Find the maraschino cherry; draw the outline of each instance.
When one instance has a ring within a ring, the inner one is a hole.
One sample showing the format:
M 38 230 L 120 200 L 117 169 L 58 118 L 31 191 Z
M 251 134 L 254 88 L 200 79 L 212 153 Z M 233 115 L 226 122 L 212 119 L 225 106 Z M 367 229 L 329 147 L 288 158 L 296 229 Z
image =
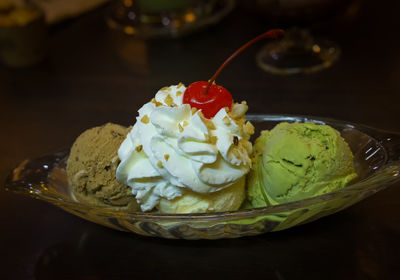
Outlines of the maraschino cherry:
M 188 104 L 192 107 L 194 107 L 202 111 L 204 117 L 209 119 L 215 116 L 216 113 L 222 108 L 226 107 L 231 108 L 233 100 L 229 91 L 223 87 L 215 84 L 215 80 L 220 73 L 230 61 L 249 46 L 264 38 L 276 38 L 283 35 L 284 31 L 280 29 L 272 29 L 256 37 L 245 44 L 230 56 L 220 67 L 208 82 L 206 81 L 200 81 L 190 84 L 186 89 L 183 96 L 183 103 Z

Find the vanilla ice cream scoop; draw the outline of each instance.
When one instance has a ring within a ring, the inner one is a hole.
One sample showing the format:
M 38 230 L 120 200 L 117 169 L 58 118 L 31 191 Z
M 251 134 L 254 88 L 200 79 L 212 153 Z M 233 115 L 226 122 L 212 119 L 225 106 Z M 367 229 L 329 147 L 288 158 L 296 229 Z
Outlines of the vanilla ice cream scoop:
M 190 193 L 202 195 L 216 193 L 235 184 L 248 173 L 251 163 L 250 157 L 252 146 L 248 140 L 254 129 L 250 123 L 245 121 L 246 104 L 234 104 L 229 112 L 223 107 L 212 119 L 206 119 L 201 112 L 182 102 L 183 94 L 186 88 L 183 84 L 162 88 L 152 100 L 144 105 L 139 111 L 136 123 L 118 150 L 118 155 L 121 160 L 116 173 L 117 180 L 131 187 L 134 194 L 143 211 L 148 211 L 158 206 L 161 199 L 178 202 L 178 198 Z M 168 209 L 177 209 L 180 207 L 168 207 Z M 216 209 L 221 212 L 226 209 Z

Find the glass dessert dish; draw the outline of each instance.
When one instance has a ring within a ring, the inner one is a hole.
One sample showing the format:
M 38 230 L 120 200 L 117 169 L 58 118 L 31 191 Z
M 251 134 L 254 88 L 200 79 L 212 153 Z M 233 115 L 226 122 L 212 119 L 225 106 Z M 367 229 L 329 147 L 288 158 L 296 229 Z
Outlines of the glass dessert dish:
M 307 223 L 342 210 L 400 180 L 400 134 L 381 130 L 358 124 L 330 119 L 304 116 L 278 115 L 250 115 L 246 118 L 251 121 L 256 128 L 256 138 L 261 130 L 270 129 L 280 122 L 305 122 L 310 121 L 320 124 L 327 124 L 339 130 L 342 136 L 348 143 L 354 155 L 355 167 L 358 177 L 353 183 L 343 189 L 318 196 L 279 205 L 228 212 L 193 214 L 162 214 L 153 212 L 147 213 L 128 213 L 105 208 L 96 207 L 77 202 L 72 195 L 71 188 L 68 184 L 65 168 L 68 155 L 68 151 L 58 153 L 33 160 L 27 159 L 20 163 L 12 172 L 7 179 L 5 186 L 7 190 L 28 195 L 34 198 L 46 201 L 87 220 L 118 230 L 132 232 L 142 235 L 176 239 L 208 239 L 231 238 L 261 234 L 266 232 L 283 230 L 298 225 Z

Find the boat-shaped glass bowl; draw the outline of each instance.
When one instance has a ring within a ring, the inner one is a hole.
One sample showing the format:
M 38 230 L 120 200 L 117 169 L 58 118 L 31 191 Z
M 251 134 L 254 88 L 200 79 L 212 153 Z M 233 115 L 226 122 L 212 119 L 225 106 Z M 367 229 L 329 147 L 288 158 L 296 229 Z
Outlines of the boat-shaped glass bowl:
M 189 214 L 129 213 L 87 205 L 74 200 L 68 183 L 65 169 L 69 151 L 62 152 L 36 159 L 26 159 L 17 166 L 8 177 L 5 186 L 7 190 L 25 194 L 38 199 L 46 201 L 84 219 L 118 230 L 132 232 L 143 235 L 167 238 L 184 239 L 207 239 L 234 238 L 261 234 L 272 231 L 280 231 L 298 225 L 307 223 L 342 210 L 400 180 L 400 134 L 381 130 L 362 125 L 324 118 L 283 115 L 249 115 L 248 119 L 252 121 L 256 129 L 255 137 L 259 135 L 259 131 L 273 128 L 276 124 L 283 121 L 292 122 L 306 122 L 310 121 L 320 124 L 327 124 L 339 130 L 349 145 L 354 155 L 355 167 L 358 175 L 358 179 L 343 189 L 318 196 L 279 205 L 266 207 L 227 212 L 195 214 Z

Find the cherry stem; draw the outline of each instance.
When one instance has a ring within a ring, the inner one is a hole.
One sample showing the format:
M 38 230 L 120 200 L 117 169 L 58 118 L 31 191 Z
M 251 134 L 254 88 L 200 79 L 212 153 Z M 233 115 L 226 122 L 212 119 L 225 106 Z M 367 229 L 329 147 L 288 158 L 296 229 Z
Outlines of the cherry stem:
M 207 86 L 202 92 L 203 95 L 206 95 L 209 89 L 217 77 L 220 73 L 233 58 L 234 58 L 244 50 L 255 43 L 262 39 L 268 38 L 275 39 L 283 35 L 284 31 L 281 29 L 272 29 L 254 38 L 242 46 L 236 51 L 227 59 L 225 61 L 219 68 L 212 77 L 209 81 L 208 85 Z

